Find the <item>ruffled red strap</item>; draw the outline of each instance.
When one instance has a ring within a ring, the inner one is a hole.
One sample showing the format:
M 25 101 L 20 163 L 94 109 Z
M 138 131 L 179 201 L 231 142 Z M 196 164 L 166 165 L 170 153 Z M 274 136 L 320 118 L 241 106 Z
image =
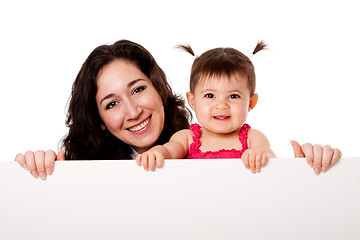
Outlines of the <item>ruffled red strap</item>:
M 193 138 L 193 143 L 190 144 L 189 154 L 192 154 L 198 152 L 201 145 L 200 136 L 201 138 L 202 133 L 200 125 L 196 123 L 192 124 L 191 123 L 190 130 L 192 130 L 194 135 Z
M 248 124 L 244 123 L 241 128 L 239 134 L 239 139 L 242 145 L 242 149 L 241 151 L 243 152 L 248 149 L 247 138 L 248 140 L 248 132 L 251 127 Z

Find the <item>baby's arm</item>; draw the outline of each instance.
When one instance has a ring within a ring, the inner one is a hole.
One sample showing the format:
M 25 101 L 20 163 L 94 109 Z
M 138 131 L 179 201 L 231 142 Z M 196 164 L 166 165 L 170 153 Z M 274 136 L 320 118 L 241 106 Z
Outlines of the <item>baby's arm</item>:
M 246 168 L 251 170 L 252 173 L 259 172 L 260 172 L 261 168 L 261 167 L 265 166 L 268 160 L 268 158 L 272 158 L 276 157 L 275 153 L 271 150 L 270 145 L 270 144 L 267 138 L 263 133 L 258 130 L 251 128 L 248 133 L 248 146 L 249 148 L 244 152 L 242 156 L 242 160 Z
M 138 155 L 136 159 L 136 162 L 138 166 L 142 165 L 144 169 L 148 171 L 148 170 L 155 171 L 156 167 L 159 168 L 163 167 L 164 159 L 181 159 L 185 157 L 188 152 L 189 146 L 189 140 L 191 136 L 192 132 L 187 129 L 176 132 L 170 139 L 169 142 L 163 145 L 158 145 L 143 153 Z

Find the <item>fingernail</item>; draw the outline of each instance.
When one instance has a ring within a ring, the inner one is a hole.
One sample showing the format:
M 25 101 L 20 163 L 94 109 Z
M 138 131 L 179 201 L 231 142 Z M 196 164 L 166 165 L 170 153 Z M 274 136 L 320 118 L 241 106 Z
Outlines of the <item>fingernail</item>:
M 23 164 L 23 168 L 27 170 L 27 164 L 25 164 L 27 163 Z
M 35 170 L 31 172 L 31 175 L 36 178 L 38 178 L 38 175 L 37 170 L 36 172 Z
M 322 172 L 326 172 L 327 170 L 327 168 L 326 167 L 322 167 Z
M 319 168 L 315 168 L 314 171 L 316 175 L 319 175 L 321 171 L 320 170 Z
M 46 172 L 49 176 L 51 174 L 51 170 L 52 169 L 48 168 L 47 167 Z
M 309 162 L 309 164 L 312 168 L 313 166 L 313 162 Z
M 40 172 L 39 175 L 39 176 L 43 181 L 46 177 L 46 176 L 44 172 Z

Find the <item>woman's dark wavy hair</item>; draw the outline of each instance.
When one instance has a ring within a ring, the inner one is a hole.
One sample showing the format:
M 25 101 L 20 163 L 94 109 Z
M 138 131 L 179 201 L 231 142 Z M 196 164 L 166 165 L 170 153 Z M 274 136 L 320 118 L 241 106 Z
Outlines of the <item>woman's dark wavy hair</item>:
M 245 55 L 239 51 L 233 48 L 214 48 L 203 53 L 203 54 L 196 58 L 192 66 L 190 80 L 190 91 L 194 94 L 195 87 L 199 80 L 200 79 L 215 77 L 220 77 L 223 75 L 230 77 L 234 75 L 239 74 L 247 76 L 248 80 L 248 85 L 250 92 L 250 96 L 254 96 L 256 85 L 255 69 L 250 59 Z M 259 41 L 251 54 L 255 54 L 261 50 L 266 49 L 267 46 L 264 41 Z M 191 55 L 195 56 L 194 52 L 189 45 L 180 45 L 179 48 L 184 50 L 191 54 Z
M 97 79 L 99 71 L 108 64 L 117 59 L 121 59 L 129 62 L 133 64 L 149 78 L 162 99 L 165 115 L 165 121 L 163 130 L 158 140 L 155 145 L 166 143 L 174 133 L 181 129 L 188 128 L 191 120 L 191 114 L 185 106 L 183 98 L 173 92 L 167 81 L 164 73 L 158 65 L 152 55 L 145 48 L 138 44 L 127 40 L 120 40 L 111 45 L 102 45 L 94 49 L 90 54 L 82 66 L 72 87 L 72 91 L 67 114 L 66 124 L 69 128 L 68 134 L 63 140 L 62 144 L 65 149 L 65 159 L 69 160 L 76 159 L 130 159 L 132 150 L 130 146 L 126 144 L 114 136 L 107 130 L 102 130 L 101 125 L 103 123 L 100 117 L 95 98 L 97 91 Z

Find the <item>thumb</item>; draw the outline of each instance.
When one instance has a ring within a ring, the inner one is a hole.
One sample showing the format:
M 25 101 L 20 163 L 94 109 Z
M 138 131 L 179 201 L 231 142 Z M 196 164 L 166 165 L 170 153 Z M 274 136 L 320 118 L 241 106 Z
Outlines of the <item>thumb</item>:
M 304 153 L 303 153 L 301 145 L 296 141 L 295 140 L 291 140 L 290 142 L 293 148 L 295 158 L 301 158 L 305 157 Z
M 56 157 L 56 161 L 61 161 L 65 160 L 65 150 L 60 150 L 57 156 Z

